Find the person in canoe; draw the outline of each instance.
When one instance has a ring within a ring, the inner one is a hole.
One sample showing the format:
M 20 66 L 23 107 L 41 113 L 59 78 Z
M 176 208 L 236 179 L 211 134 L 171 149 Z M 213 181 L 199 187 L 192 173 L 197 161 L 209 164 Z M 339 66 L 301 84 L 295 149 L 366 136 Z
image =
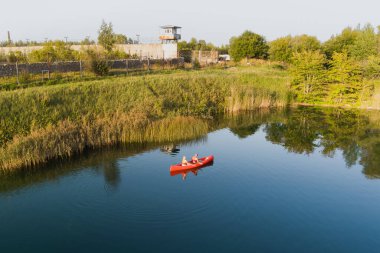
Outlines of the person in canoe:
M 182 166 L 187 166 L 188 165 L 188 161 L 186 160 L 186 156 L 183 156 L 182 160 L 182 164 L 181 162 Z
M 195 164 L 199 162 L 198 155 L 199 154 L 195 154 L 192 158 L 192 163 Z

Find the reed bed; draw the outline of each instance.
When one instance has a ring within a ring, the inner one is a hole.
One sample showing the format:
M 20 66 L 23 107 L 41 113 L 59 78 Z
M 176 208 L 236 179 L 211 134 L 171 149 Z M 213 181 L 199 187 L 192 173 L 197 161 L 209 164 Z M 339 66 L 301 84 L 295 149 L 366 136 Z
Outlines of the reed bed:
M 207 123 L 199 119 L 192 117 L 182 117 L 168 118 L 155 121 L 151 121 L 143 115 L 134 115 L 118 114 L 111 118 L 98 118 L 92 121 L 83 120 L 79 123 L 66 120 L 57 124 L 56 126 L 48 126 L 47 128 L 36 130 L 26 136 L 16 136 L 11 143 L 0 150 L 0 167 L 4 170 L 11 170 L 27 166 L 29 167 L 44 163 L 55 158 L 65 158 L 81 152 L 88 148 L 94 148 L 112 145 L 119 143 L 161 143 L 183 141 L 197 138 L 208 133 L 209 129 Z

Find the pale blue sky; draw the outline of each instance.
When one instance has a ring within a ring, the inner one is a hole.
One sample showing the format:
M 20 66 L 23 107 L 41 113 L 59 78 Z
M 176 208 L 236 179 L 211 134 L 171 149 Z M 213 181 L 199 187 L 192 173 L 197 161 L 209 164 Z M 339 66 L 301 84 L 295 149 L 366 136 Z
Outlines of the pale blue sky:
M 110 0 L 106 1 L 92 0 L 3 0 L 1 4 L 0 21 L 0 40 L 6 40 L 6 32 L 10 29 L 13 40 L 26 39 L 36 40 L 53 39 L 63 39 L 67 36 L 72 40 L 80 40 L 88 36 L 95 40 L 102 19 L 114 23 L 114 31 L 134 37 L 137 33 L 141 35 L 143 41 L 151 41 L 158 37 L 159 25 L 170 24 L 182 26 L 183 38 L 187 40 L 193 36 L 199 39 L 205 39 L 219 45 L 228 42 L 230 37 L 239 34 L 248 29 L 263 35 L 269 40 L 289 34 L 293 35 L 306 33 L 317 36 L 320 40 L 326 40 L 333 34 L 340 32 L 345 26 L 355 26 L 359 24 L 371 23 L 375 26 L 380 25 L 380 0 L 320 0 L 316 1 L 304 0 L 234 0 L 230 1 L 218 0 L 191 0 L 186 1 L 164 0 L 159 1 L 149 0 Z

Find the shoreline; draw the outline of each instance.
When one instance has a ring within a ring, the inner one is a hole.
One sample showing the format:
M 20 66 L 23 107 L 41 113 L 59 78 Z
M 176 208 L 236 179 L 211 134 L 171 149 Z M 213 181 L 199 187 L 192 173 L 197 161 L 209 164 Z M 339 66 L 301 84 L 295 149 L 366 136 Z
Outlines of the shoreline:
M 268 65 L 251 67 L 238 67 L 225 70 L 214 69 L 186 72 L 175 72 L 171 74 L 161 74 L 144 76 L 122 77 L 31 88 L 0 92 L 0 117 L 1 121 L 0 136 L 0 170 L 16 170 L 21 167 L 38 165 L 51 159 L 68 157 L 87 148 L 94 148 L 121 143 L 170 141 L 176 138 L 164 131 L 170 129 L 175 130 L 178 123 L 182 129 L 188 128 L 185 117 L 192 117 L 194 121 L 210 118 L 220 113 L 232 114 L 260 109 L 280 108 L 305 106 L 310 107 L 336 108 L 378 111 L 377 108 L 324 104 L 312 104 L 295 102 L 289 87 L 288 72 L 281 70 L 277 70 Z M 193 137 L 207 131 L 208 126 L 204 125 L 199 129 L 189 129 Z M 173 125 L 173 119 L 180 119 Z

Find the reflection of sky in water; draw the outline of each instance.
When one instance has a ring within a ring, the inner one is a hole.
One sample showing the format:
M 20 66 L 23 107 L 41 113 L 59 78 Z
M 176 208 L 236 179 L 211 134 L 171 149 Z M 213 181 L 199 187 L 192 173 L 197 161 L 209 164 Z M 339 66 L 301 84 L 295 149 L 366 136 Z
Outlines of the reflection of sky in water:
M 2 250 L 6 252 L 28 252 L 32 249 L 41 252 L 89 251 L 94 252 L 150 252 L 154 251 L 179 252 L 379 252 L 380 221 L 380 180 L 371 180 L 363 172 L 363 165 L 359 164 L 365 146 L 376 154 L 376 139 L 372 137 L 364 143 L 366 130 L 361 131 L 357 125 L 351 125 L 360 137 L 344 134 L 343 128 L 337 128 L 343 134 L 334 136 L 333 130 L 319 130 L 323 123 L 316 124 L 315 132 L 311 126 L 294 131 L 262 124 L 248 124 L 241 127 L 234 127 L 217 130 L 198 142 L 175 145 L 180 150 L 173 156 L 161 151 L 163 145 L 135 148 L 137 152 L 117 149 L 91 155 L 47 171 L 36 178 L 34 182 L 15 181 L 12 190 L 1 188 L 0 203 Z M 169 166 L 179 162 L 182 155 L 190 156 L 196 152 L 202 156 L 211 154 L 215 156 L 215 165 L 198 170 L 197 175 L 190 173 L 184 182 L 180 176 L 170 177 Z M 348 166 L 347 160 L 350 150 L 360 156 Z

